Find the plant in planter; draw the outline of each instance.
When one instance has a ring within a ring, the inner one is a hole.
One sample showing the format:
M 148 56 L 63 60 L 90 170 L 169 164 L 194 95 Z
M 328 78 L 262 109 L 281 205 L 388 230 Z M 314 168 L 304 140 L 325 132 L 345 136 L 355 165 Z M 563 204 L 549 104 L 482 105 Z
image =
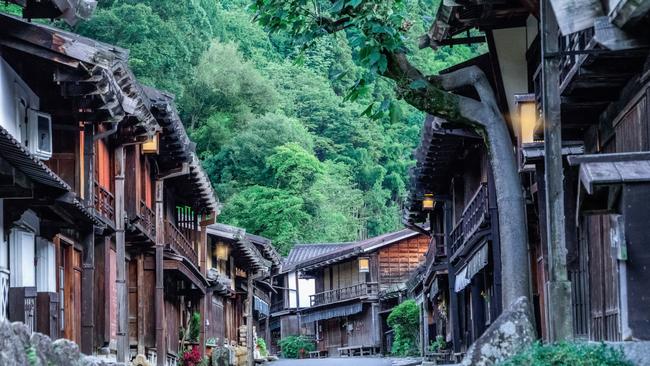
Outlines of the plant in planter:
M 181 361 L 183 366 L 197 366 L 201 364 L 203 360 L 200 351 L 197 347 L 194 347 L 189 350 L 185 351 L 182 356 Z
M 200 313 L 196 312 L 194 312 L 190 320 L 189 331 L 189 341 L 194 343 L 198 343 L 200 334 L 201 318 Z

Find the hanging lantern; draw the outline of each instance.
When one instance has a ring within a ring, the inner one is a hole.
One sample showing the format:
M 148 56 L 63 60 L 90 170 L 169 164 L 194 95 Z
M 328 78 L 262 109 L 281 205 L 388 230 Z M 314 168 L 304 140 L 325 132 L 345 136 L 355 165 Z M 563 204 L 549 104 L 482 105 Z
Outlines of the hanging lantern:
M 224 261 L 228 260 L 230 249 L 229 245 L 225 243 L 221 242 L 218 242 L 216 246 L 216 256 L 218 260 L 224 260 Z
M 431 211 L 433 210 L 435 206 L 435 202 L 434 195 L 432 194 L 425 194 L 423 199 L 422 202 L 422 209 L 425 211 Z
M 369 258 L 361 257 L 363 258 L 359 258 L 358 262 L 359 268 L 359 272 L 361 273 L 365 273 L 370 272 L 369 267 Z

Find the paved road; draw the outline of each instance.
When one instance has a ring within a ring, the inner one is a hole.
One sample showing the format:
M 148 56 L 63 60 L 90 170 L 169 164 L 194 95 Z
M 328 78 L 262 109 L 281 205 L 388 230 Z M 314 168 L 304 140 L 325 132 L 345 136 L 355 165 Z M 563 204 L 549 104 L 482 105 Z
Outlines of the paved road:
M 386 358 L 380 358 L 334 358 L 314 359 L 292 360 L 281 360 L 269 363 L 268 366 L 391 366 L 392 364 L 391 360 Z

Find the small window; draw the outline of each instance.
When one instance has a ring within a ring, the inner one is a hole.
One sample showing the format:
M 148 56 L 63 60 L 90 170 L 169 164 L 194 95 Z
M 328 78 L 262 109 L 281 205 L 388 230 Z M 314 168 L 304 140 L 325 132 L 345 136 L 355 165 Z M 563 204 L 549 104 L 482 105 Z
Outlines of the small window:
M 31 134 L 32 138 L 30 150 L 41 159 L 46 160 L 52 156 L 52 134 L 51 117 L 49 114 L 36 111 L 31 111 L 30 122 L 32 125 L 32 132 Z

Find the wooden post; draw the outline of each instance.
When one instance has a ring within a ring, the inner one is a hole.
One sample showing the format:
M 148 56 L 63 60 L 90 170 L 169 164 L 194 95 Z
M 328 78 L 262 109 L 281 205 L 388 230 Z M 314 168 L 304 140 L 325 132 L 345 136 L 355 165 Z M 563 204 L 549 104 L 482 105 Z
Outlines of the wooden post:
M 198 239 L 198 251 L 200 271 L 203 276 L 207 278 L 207 223 L 205 220 L 201 220 L 197 226 L 196 224 L 198 221 L 198 215 L 195 215 L 195 228 L 200 230 L 197 237 Z M 210 309 L 212 309 L 212 292 L 207 290 L 199 302 L 200 306 L 201 319 L 200 336 L 201 354 L 203 354 L 205 350 L 206 332 L 206 322 Z
M 83 247 L 82 274 L 81 323 L 81 351 L 86 354 L 92 354 L 94 350 L 94 341 L 95 337 L 94 330 L 95 311 L 94 296 L 94 249 L 94 224 L 83 233 L 82 241 Z M 87 122 L 84 126 L 84 174 L 85 178 L 84 185 L 85 195 L 84 200 L 85 205 L 91 212 L 95 212 L 94 203 L 94 124 Z
M 457 295 L 455 291 L 455 270 L 450 259 L 448 261 L 449 295 L 449 305 L 448 316 L 450 320 L 453 346 L 454 352 L 460 352 L 460 332 L 458 312 L 458 302 Z M 443 220 L 445 240 L 448 256 L 450 258 L 452 254 L 452 245 L 450 235 L 453 228 L 452 225 L 452 208 L 453 202 L 447 198 L 444 202 L 443 215 Z
M 120 145 L 115 148 L 114 154 L 115 158 L 115 222 L 116 232 L 115 236 L 116 246 L 116 279 L 117 301 L 117 362 L 126 362 L 128 359 L 129 346 L 128 339 L 128 295 L 126 281 L 126 265 L 125 242 L 125 218 L 126 214 L 125 209 L 124 195 L 125 185 L 125 165 L 124 146 Z
M 255 346 L 253 343 L 253 306 L 254 296 L 253 292 L 254 286 L 254 280 L 255 274 L 249 272 L 247 275 L 247 305 L 246 314 L 247 312 L 246 321 L 246 339 L 248 351 L 247 360 L 247 366 L 254 366 L 254 354 Z
M 164 204 L 163 200 L 164 196 L 164 180 L 158 178 L 155 183 L 155 206 L 156 228 L 155 259 L 155 306 L 156 330 L 157 366 L 164 366 L 166 358 L 166 350 L 164 329 L 165 325 L 164 302 L 164 283 L 163 260 L 164 238 Z
M 549 341 L 559 341 L 572 338 L 573 332 L 571 293 L 571 283 L 568 279 L 566 263 L 565 213 L 564 206 L 562 144 L 561 129 L 561 110 L 559 70 L 560 57 L 548 53 L 558 53 L 558 26 L 549 0 L 543 0 L 540 5 L 541 13 L 542 75 L 542 95 L 544 126 L 544 142 L 545 152 L 544 157 L 545 171 L 546 213 L 549 276 L 547 284 L 547 303 L 548 309 L 552 309 L 553 316 L 549 318 Z

